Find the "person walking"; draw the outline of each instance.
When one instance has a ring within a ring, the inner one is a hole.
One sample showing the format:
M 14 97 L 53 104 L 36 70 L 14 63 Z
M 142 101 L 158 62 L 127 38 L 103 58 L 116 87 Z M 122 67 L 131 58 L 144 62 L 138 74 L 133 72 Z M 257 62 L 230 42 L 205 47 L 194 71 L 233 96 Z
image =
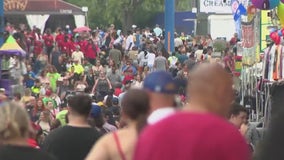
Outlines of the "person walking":
M 191 72 L 191 73 L 187 91 L 190 95 L 189 103 L 185 107 L 183 112 L 176 114 L 153 125 L 149 125 L 141 134 L 137 144 L 134 160 L 154 160 L 158 159 L 169 160 L 181 160 L 185 159 L 190 160 L 250 160 L 249 148 L 245 141 L 244 137 L 240 133 L 237 128 L 228 122 L 226 118 L 233 100 L 234 100 L 232 87 L 233 83 L 231 75 L 226 72 L 220 64 L 201 64 Z
M 47 152 L 55 156 L 59 160 L 83 160 L 100 136 L 100 134 L 89 125 L 88 121 L 88 117 L 91 109 L 92 103 L 92 99 L 87 95 L 82 94 L 76 95 L 68 99 L 68 119 L 69 123 L 65 126 L 58 128 L 53 131 L 48 135 L 43 143 L 42 149 Z
M 119 68 L 121 64 L 122 58 L 122 54 L 120 50 L 117 48 L 119 48 L 118 44 L 114 44 L 114 46 L 109 52 L 109 58 L 114 61 L 115 64 L 117 68 Z
M 150 104 L 151 108 L 150 110 L 150 114 L 147 120 L 148 124 L 153 124 L 175 113 L 175 107 L 174 109 L 175 99 L 175 95 L 177 92 L 177 86 L 174 80 L 171 75 L 167 72 L 163 71 L 155 71 L 151 73 L 144 79 L 143 89 L 146 90 L 150 98 Z
M 164 54 L 160 51 L 158 51 L 158 55 L 155 59 L 154 64 L 154 69 L 157 71 L 161 71 L 159 70 L 166 71 L 168 70 L 168 62 L 166 58 L 161 54 Z
M 80 46 L 78 45 L 77 44 L 76 49 L 72 54 L 72 56 L 71 56 L 73 61 L 78 61 L 79 65 L 80 63 L 81 65 L 84 58 L 84 55 L 82 51 L 80 51 Z

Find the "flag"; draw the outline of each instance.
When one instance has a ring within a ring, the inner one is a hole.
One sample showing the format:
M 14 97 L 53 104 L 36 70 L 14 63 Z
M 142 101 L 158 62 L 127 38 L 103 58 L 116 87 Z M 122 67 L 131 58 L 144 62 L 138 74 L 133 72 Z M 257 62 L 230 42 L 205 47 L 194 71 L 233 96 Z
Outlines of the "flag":
M 239 5 L 234 15 L 234 20 L 237 21 L 241 16 L 242 15 L 246 15 L 247 14 L 247 10 L 246 9 L 243 5 L 244 4 L 239 4 Z
M 239 4 L 240 4 L 238 0 L 232 0 L 231 2 L 232 14 L 235 14 L 238 8 Z

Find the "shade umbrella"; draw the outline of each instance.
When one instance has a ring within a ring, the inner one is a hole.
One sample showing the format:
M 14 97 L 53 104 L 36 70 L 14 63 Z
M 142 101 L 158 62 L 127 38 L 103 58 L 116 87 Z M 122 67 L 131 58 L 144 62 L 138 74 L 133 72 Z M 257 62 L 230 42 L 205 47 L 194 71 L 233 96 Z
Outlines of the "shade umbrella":
M 13 37 L 13 36 L 10 35 L 6 41 L 2 46 L 0 49 L 0 55 L 10 55 L 15 56 L 13 55 L 20 56 L 24 57 L 26 54 L 26 52 L 21 48 Z
M 78 27 L 72 31 L 76 32 L 88 32 L 92 30 L 88 27 L 84 26 L 82 27 Z

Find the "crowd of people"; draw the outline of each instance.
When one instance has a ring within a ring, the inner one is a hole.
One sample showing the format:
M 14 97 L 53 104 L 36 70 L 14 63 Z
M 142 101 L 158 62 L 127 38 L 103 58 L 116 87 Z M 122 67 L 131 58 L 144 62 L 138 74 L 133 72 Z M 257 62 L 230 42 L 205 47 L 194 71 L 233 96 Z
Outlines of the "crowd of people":
M 12 96 L 5 95 L 5 89 L 1 88 L 0 93 L 0 159 L 13 159 L 69 160 L 138 159 L 186 159 L 247 160 L 251 158 L 260 137 L 254 126 L 249 124 L 247 110 L 235 101 L 235 92 L 233 86 L 234 58 L 233 47 L 238 41 L 236 35 L 230 40 L 222 58 L 213 56 L 213 41 L 210 35 L 192 38 L 183 33 L 175 35 L 175 51 L 171 53 L 167 52 L 164 45 L 163 31 L 158 25 L 152 30 L 148 28 L 140 29 L 136 27 L 124 34 L 112 24 L 106 31 L 98 30 L 87 32 L 73 33 L 69 27 L 57 29 L 54 34 L 47 28 L 43 35 L 39 29 L 35 27 L 30 31 L 24 28 L 18 29 L 7 25 L 6 36 L 12 35 L 27 53 L 26 57 L 6 56 L 2 58 L 2 70 L 9 72 L 11 81 L 15 84 L 25 86 L 23 90 L 13 90 Z

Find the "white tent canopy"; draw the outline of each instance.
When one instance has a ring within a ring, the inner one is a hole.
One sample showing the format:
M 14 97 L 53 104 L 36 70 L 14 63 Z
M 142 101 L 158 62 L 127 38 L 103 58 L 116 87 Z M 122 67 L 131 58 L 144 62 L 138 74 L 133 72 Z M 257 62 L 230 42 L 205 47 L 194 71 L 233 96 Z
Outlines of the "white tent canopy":
M 43 33 L 45 26 L 46 22 L 48 19 L 50 15 L 44 14 L 46 15 L 26 15 L 27 21 L 30 28 L 33 28 L 35 26 L 41 30 L 41 33 Z

